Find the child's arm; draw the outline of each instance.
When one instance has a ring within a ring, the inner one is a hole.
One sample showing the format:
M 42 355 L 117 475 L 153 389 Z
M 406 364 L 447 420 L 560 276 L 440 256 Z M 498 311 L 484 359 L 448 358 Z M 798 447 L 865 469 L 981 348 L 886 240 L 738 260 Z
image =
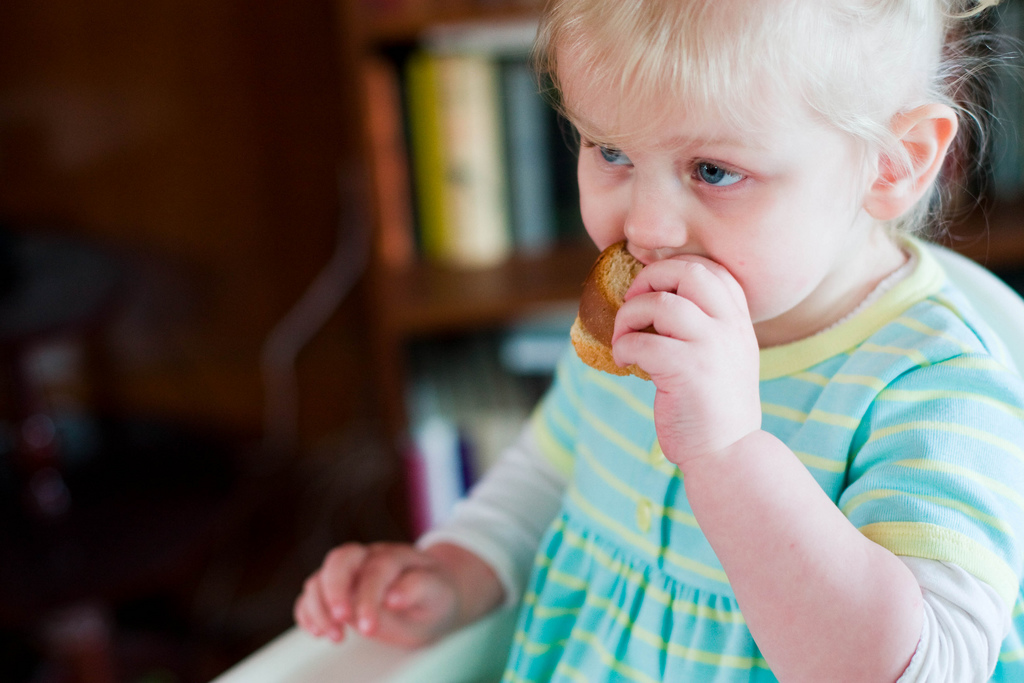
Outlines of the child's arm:
M 567 480 L 546 462 L 528 427 L 472 492 L 468 500 L 459 504 L 451 521 L 422 537 L 415 548 L 403 545 L 362 546 L 355 543 L 333 550 L 322 567 L 308 579 L 294 609 L 297 624 L 315 635 L 341 641 L 346 626 L 357 628 L 365 635 L 407 645 L 428 643 L 479 617 L 500 604 L 517 602 L 526 581 L 540 537 L 558 508 Z
M 788 681 L 895 681 L 909 663 L 922 630 L 922 593 L 912 573 L 896 556 L 865 538 L 845 517 L 786 445 L 760 429 L 758 349 L 742 289 L 722 266 L 700 258 L 658 261 L 641 271 L 617 317 L 613 340 L 615 360 L 622 365 L 636 363 L 649 373 L 657 387 L 654 409 L 660 444 L 666 456 L 681 468 L 690 506 L 730 580 L 752 634 L 778 678 Z M 658 335 L 642 333 L 652 324 Z
M 689 461 L 682 471 L 692 509 L 725 570 L 752 634 L 779 679 L 789 681 L 895 681 L 907 667 L 921 634 L 923 608 L 920 588 L 912 573 L 896 556 L 869 540 L 852 526 L 787 446 L 765 432 L 754 432 L 717 454 Z

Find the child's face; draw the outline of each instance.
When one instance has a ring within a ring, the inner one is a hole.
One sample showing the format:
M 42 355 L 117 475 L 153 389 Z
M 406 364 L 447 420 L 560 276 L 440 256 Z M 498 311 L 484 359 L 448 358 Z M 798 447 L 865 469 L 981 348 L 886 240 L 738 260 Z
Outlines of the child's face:
M 588 233 L 600 249 L 625 238 L 633 255 L 645 263 L 681 254 L 698 254 L 722 264 L 743 287 L 761 345 L 792 340 L 815 332 L 848 312 L 867 293 L 877 274 L 877 263 L 893 263 L 894 246 L 861 207 L 869 176 L 864 152 L 853 140 L 796 111 L 787 116 L 768 116 L 753 129 L 739 130 L 713 117 L 691 115 L 678 104 L 656 133 L 616 149 L 584 137 L 578 165 L 582 216 Z M 594 96 L 572 101 L 572 76 L 562 82 L 572 108 L 609 137 L 624 132 L 615 128 L 618 106 Z

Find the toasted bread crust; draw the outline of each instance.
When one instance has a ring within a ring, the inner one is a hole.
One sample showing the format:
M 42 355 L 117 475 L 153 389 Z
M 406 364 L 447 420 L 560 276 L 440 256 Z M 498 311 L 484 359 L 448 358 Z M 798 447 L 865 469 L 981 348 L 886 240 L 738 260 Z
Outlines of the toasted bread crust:
M 625 242 L 619 242 L 605 249 L 598 258 L 585 281 L 578 315 L 571 331 L 571 338 L 578 356 L 589 366 L 616 375 L 635 375 L 649 381 L 650 376 L 636 365 L 622 368 L 615 363 L 612 356 L 611 343 L 616 313 L 623 303 L 624 294 L 643 266 L 627 251 Z

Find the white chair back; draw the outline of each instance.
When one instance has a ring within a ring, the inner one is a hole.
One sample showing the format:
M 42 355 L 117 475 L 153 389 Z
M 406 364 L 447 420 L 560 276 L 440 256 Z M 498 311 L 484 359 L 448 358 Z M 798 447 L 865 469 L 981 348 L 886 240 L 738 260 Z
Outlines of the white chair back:
M 974 261 L 942 246 L 928 245 L 929 249 L 942 266 L 951 280 L 963 291 L 979 314 L 1003 342 L 1018 372 L 1024 370 L 1024 299 L 1001 279 Z

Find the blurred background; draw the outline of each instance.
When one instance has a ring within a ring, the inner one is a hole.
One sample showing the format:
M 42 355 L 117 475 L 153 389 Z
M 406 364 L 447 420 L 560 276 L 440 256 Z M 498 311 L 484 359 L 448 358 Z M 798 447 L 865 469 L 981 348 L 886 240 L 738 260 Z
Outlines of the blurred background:
M 580 285 L 595 255 L 579 224 L 571 137 L 536 87 L 525 61 L 542 0 L 158 0 L 148 1 L 3 0 L 0 4 L 0 681 L 7 683 L 203 683 L 292 626 L 291 607 L 303 581 L 331 547 L 345 541 L 408 540 L 440 519 L 522 425 L 564 348 Z M 953 200 L 960 217 L 945 236 L 948 243 L 1024 288 L 1024 98 L 1017 61 L 999 77 L 992 108 L 1004 122 L 993 131 L 990 160 Z M 453 213 L 431 222 L 432 192 L 475 192 L 477 211 L 463 224 Z M 1024 44 L 1024 0 L 1007 0 L 988 26 Z M 440 91 L 461 86 L 469 109 L 440 106 Z M 427 121 L 449 121 L 447 130 L 427 130 Z M 469 172 L 451 166 L 460 152 Z M 966 176 L 953 159 L 947 174 Z
M 0 4 L 0 542 L 0 681 L 205 681 L 290 625 L 290 607 L 303 579 L 335 541 L 408 537 L 400 477 L 381 451 L 375 404 L 367 371 L 365 323 L 358 296 L 345 296 L 290 364 L 288 338 L 265 354 L 274 330 L 352 231 L 365 229 L 363 197 L 350 188 L 364 172 L 353 152 L 359 136 L 351 75 L 345 70 L 346 23 L 331 0 L 97 2 L 6 0 Z M 350 244 L 352 269 L 363 263 L 358 240 Z M 278 382 L 273 406 L 267 406 L 265 382 Z

